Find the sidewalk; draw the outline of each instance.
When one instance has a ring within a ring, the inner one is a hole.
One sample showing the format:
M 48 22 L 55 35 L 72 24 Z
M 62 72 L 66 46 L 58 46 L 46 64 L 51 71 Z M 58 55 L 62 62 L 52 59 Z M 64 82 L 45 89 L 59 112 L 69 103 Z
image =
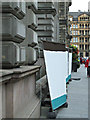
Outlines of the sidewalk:
M 72 78 L 78 78 L 78 77 L 82 79 L 78 81 L 74 80 L 69 83 L 68 88 L 68 98 L 67 100 L 68 104 L 68 108 L 60 108 L 58 111 L 57 118 L 88 118 L 88 80 L 86 76 L 86 71 L 84 65 L 81 65 L 81 66 L 78 70 L 77 72 L 73 72 L 72 74 Z

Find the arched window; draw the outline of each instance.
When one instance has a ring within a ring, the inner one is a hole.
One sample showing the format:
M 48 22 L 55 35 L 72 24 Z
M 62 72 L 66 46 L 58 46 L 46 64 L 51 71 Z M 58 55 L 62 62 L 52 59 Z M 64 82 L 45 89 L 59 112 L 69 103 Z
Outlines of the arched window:
M 81 29 L 81 24 L 79 25 L 80 27 Z
M 85 28 L 87 28 L 87 24 L 85 24 Z

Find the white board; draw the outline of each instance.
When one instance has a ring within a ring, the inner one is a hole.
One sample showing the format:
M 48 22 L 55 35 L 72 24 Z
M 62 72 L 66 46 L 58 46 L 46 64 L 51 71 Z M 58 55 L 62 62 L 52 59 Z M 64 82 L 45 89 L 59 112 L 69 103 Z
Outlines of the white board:
M 72 65 L 72 53 L 69 53 L 69 75 L 71 75 Z
M 67 51 L 66 58 L 66 84 L 68 82 L 69 78 L 69 62 L 68 53 Z
M 44 55 L 46 67 L 47 76 L 48 80 L 49 88 L 51 100 L 53 110 L 57 109 L 59 107 L 65 103 L 66 101 L 66 83 L 67 67 L 67 52 L 55 51 L 50 51 L 44 50 Z

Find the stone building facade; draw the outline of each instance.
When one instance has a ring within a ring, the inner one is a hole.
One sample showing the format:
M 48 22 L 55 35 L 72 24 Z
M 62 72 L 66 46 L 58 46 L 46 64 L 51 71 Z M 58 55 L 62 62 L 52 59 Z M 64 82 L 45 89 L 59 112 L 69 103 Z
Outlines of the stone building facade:
M 44 40 L 45 41 L 60 42 L 59 34 L 60 30 L 59 28 L 60 26 L 59 22 L 60 16 L 59 9 L 60 7 L 58 2 L 47 2 L 47 0 L 43 2 L 39 2 L 36 0 L 32 2 L 26 2 L 22 0 L 22 2 L 19 1 L 15 2 L 2 2 L 2 6 L 0 6 L 0 10 L 2 7 L 2 31 L 0 31 L 0 46 L 2 50 L 2 57 L 0 60 L 0 67 L 4 70 L 0 70 L 0 90 L 2 89 L 2 92 L 0 91 L 0 95 L 2 99 L 2 107 L 0 110 L 0 118 L 21 118 L 19 117 L 26 118 L 34 118 L 32 117 L 39 118 L 40 116 L 40 107 L 42 99 L 47 95 L 48 89 L 46 75 L 44 60 L 43 51 L 43 46 L 42 41 Z M 70 5 L 69 1 L 66 6 L 62 7 L 65 11 L 64 15 L 67 17 L 68 16 L 67 11 L 68 13 L 69 3 Z M 42 90 L 42 97 L 40 96 L 41 92 L 40 90 Z M 65 35 L 61 37 L 64 39 Z M 67 22 L 64 24 L 67 26 Z M 2 108 L 3 110 L 3 115 L 2 112 Z M 1 102 L 0 100 L 0 104 L 1 106 Z M 67 21 L 66 18 L 64 19 Z
M 66 43 L 67 44 L 69 42 L 67 38 L 68 34 L 69 35 L 68 31 L 68 27 L 69 23 L 67 22 L 69 22 L 68 18 L 69 12 L 69 7 L 70 7 L 72 3 L 71 0 L 66 1 L 68 2 L 62 1 L 64 2 L 59 2 L 59 42 L 62 43 Z
M 90 43 L 89 45 L 90 41 L 90 16 L 89 12 L 83 12 L 79 11 L 77 12 L 71 12 L 69 13 L 71 26 L 70 28 L 71 30 L 71 34 L 73 37 L 71 41 L 71 44 L 73 44 L 77 47 L 78 47 L 80 53 L 80 57 L 85 57 L 90 56 Z

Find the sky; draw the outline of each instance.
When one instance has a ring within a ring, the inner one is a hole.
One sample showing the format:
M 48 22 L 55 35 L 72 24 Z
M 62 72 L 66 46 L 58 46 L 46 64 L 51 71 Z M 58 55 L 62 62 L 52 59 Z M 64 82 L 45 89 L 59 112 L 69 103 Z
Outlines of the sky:
M 90 0 L 72 0 L 72 4 L 69 8 L 69 11 L 72 12 L 77 12 L 79 10 L 84 11 L 82 12 L 86 11 L 87 13 L 88 9 L 88 3 Z

